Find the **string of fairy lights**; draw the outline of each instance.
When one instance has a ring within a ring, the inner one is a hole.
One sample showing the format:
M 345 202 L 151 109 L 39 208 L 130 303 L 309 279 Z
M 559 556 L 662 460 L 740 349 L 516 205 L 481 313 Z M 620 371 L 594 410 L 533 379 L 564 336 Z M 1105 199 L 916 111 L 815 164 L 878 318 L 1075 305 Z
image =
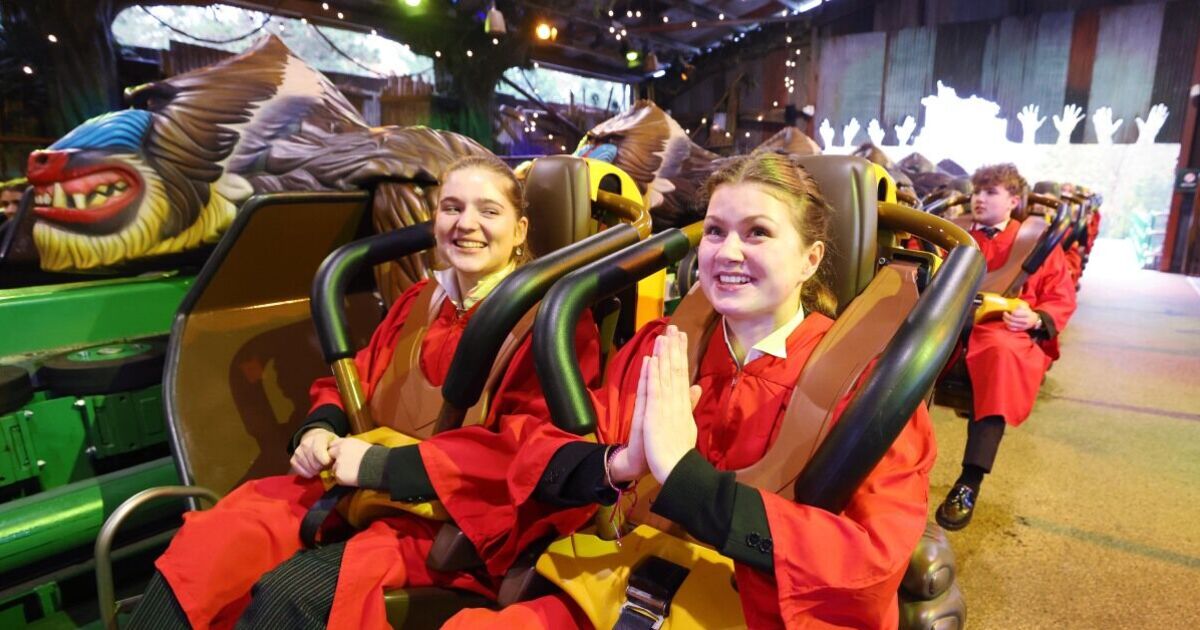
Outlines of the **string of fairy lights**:
M 628 3 L 622 11 L 614 7 L 606 11 L 609 22 L 607 32 L 622 50 L 629 69 L 640 70 L 649 80 L 666 77 L 669 67 L 674 66 L 679 79 L 685 82 L 693 79 L 698 54 L 676 54 L 673 61 L 660 63 L 657 56 L 664 44 L 654 42 L 647 34 L 653 30 L 649 26 L 658 23 L 693 29 L 729 28 L 731 32 L 703 47 L 703 54 L 711 54 L 726 46 L 743 42 L 748 35 L 761 33 L 765 24 L 787 22 L 832 0 L 805 0 L 791 9 L 783 9 L 776 15 L 758 18 L 756 22 L 737 16 L 728 16 L 723 12 L 707 13 L 707 21 L 701 22 L 697 13 L 704 11 L 703 5 L 695 5 L 690 14 L 683 8 L 651 13 Z M 196 41 L 217 44 L 227 44 L 253 37 L 280 16 L 275 14 L 283 0 L 277 0 L 273 10 L 266 11 L 262 21 L 243 34 L 228 38 L 216 39 L 197 35 L 173 25 L 143 5 L 138 7 L 168 30 Z M 787 50 L 781 88 L 790 101 L 798 88 L 795 73 L 801 66 L 803 50 L 794 46 L 793 35 L 785 32 L 782 43 L 766 44 L 769 50 Z M 387 76 L 360 61 L 342 49 L 305 16 L 298 20 L 311 29 L 336 54 L 373 75 L 382 77 Z M 492 2 L 484 27 L 486 33 L 493 35 L 490 39 L 492 46 L 499 46 L 506 32 L 503 15 Z M 537 41 L 554 41 L 558 35 L 557 25 L 550 19 L 535 18 L 534 36 Z M 323 19 L 346 21 L 348 16 L 342 8 L 328 2 L 321 2 L 320 9 L 328 15 Z M 411 8 L 419 7 L 424 0 L 396 0 Z M 523 131 L 532 132 L 536 130 L 536 122 L 523 120 Z M 456 51 L 472 60 L 477 53 L 469 47 Z M 33 75 L 37 69 L 31 64 L 24 64 L 20 69 L 27 75 Z M 53 45 L 59 42 L 57 35 L 48 32 L 47 41 Z M 434 49 L 434 59 L 441 59 L 445 56 L 441 49 Z M 772 108 L 779 108 L 779 99 L 772 99 Z M 371 36 L 378 36 L 377 29 L 370 28 Z M 404 49 L 411 50 L 406 44 L 400 44 Z

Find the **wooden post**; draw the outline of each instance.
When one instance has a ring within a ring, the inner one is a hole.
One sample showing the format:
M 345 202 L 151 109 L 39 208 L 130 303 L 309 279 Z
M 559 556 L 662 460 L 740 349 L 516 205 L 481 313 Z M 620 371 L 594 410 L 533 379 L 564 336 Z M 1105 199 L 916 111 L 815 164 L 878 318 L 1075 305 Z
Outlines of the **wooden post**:
M 1175 243 L 1180 224 L 1184 194 L 1175 190 L 1172 195 L 1172 200 L 1159 268 L 1160 271 L 1170 272 L 1175 254 Z M 1197 129 L 1197 112 L 1196 99 L 1189 91 L 1184 123 L 1181 135 L 1181 148 L 1177 168 L 1193 167 L 1191 156 Z M 1194 52 L 1194 61 L 1191 86 L 1200 85 L 1200 45 L 1197 45 Z M 1194 228 L 1198 222 L 1197 214 L 1200 209 L 1196 207 L 1194 197 L 1190 223 Z M 1188 263 L 1187 259 L 1181 259 L 1179 270 L 1186 272 Z M 1194 229 L 1189 231 L 1188 245 L 1193 244 Z

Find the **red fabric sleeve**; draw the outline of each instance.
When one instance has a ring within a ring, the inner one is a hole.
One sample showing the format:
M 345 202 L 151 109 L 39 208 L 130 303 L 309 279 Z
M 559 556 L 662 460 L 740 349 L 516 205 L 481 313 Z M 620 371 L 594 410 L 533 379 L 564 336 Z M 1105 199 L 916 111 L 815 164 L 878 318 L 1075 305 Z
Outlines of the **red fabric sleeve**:
M 367 346 L 357 352 L 355 361 L 364 389 L 364 396 L 369 400 L 378 381 L 391 361 L 400 328 L 406 320 L 417 295 L 430 280 L 426 279 L 418 282 L 401 294 L 391 307 L 382 322 L 376 327 Z M 334 378 L 330 375 L 315 380 L 310 387 L 309 393 L 311 402 L 309 413 L 323 405 L 332 404 L 342 408 L 342 403 Z
M 531 342 L 527 340 L 514 356 L 491 407 L 487 426 L 468 427 L 434 436 L 419 446 L 423 462 L 434 488 L 447 511 L 484 558 L 490 573 L 501 576 L 525 547 L 533 541 L 555 531 L 562 533 L 573 531 L 585 523 L 590 516 L 590 510 L 559 510 L 528 500 L 543 470 L 556 450 L 547 446 L 570 435 L 553 428 L 535 372 Z M 585 383 L 594 386 L 600 372 L 598 336 L 595 324 L 588 313 L 576 328 L 575 344 Z M 525 474 L 525 468 L 537 468 L 538 476 Z
M 781 618 L 787 627 L 823 628 L 830 627 L 896 627 L 897 589 L 911 555 L 926 525 L 929 477 L 936 455 L 935 440 L 927 411 L 922 403 L 888 452 L 856 492 L 841 515 L 793 502 L 771 492 L 761 492 L 774 544 L 774 576 L 741 565 L 737 566 L 737 577 L 750 627 L 776 626 Z M 848 396 L 838 407 L 844 409 Z
M 1071 274 L 1064 252 L 1060 248 L 1056 248 L 1037 271 L 1028 278 L 1020 297 L 1028 303 L 1032 309 L 1046 313 L 1053 321 L 1057 331 L 1061 334 L 1076 308 L 1076 299 L 1075 282 Z M 1059 356 L 1059 346 L 1057 338 L 1040 343 L 1043 351 L 1056 360 Z

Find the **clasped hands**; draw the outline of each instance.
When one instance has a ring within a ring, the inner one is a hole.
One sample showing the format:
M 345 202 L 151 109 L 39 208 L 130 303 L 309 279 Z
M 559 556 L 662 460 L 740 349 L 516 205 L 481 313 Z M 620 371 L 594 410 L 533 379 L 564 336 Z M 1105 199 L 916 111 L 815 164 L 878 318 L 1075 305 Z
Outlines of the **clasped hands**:
M 687 351 L 687 335 L 673 326 L 668 326 L 666 333 L 656 339 L 652 355 L 643 358 L 628 442 L 613 455 L 610 461 L 610 473 L 614 482 L 636 481 L 648 472 L 662 484 L 678 463 L 697 443 L 697 427 L 692 412 L 701 395 L 701 387 L 690 384 Z
M 1002 314 L 1003 320 L 1008 330 L 1015 332 L 1020 332 L 1029 330 L 1039 326 L 1041 322 L 1040 316 L 1025 304 L 1021 304 L 1010 312 L 1006 312 Z
M 314 428 L 304 433 L 290 461 L 292 472 L 304 478 L 313 478 L 326 469 L 331 470 L 338 485 L 358 487 L 358 474 L 364 455 L 371 445 L 365 441 L 353 438 L 340 438 L 335 434 L 323 428 Z

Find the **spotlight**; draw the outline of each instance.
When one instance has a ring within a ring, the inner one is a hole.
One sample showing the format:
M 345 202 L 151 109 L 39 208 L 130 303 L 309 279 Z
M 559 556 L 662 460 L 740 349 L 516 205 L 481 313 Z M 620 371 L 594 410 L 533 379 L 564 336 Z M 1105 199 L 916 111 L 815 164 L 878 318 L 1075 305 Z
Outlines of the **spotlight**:
M 422 0 L 404 0 L 404 2 L 407 6 L 415 8 L 420 5 Z
M 484 29 L 486 34 L 498 35 L 506 33 L 506 22 L 503 14 L 493 3 L 486 15 Z
M 546 22 L 539 22 L 535 29 L 535 34 L 537 38 L 544 41 L 555 40 L 557 36 L 557 28 Z

